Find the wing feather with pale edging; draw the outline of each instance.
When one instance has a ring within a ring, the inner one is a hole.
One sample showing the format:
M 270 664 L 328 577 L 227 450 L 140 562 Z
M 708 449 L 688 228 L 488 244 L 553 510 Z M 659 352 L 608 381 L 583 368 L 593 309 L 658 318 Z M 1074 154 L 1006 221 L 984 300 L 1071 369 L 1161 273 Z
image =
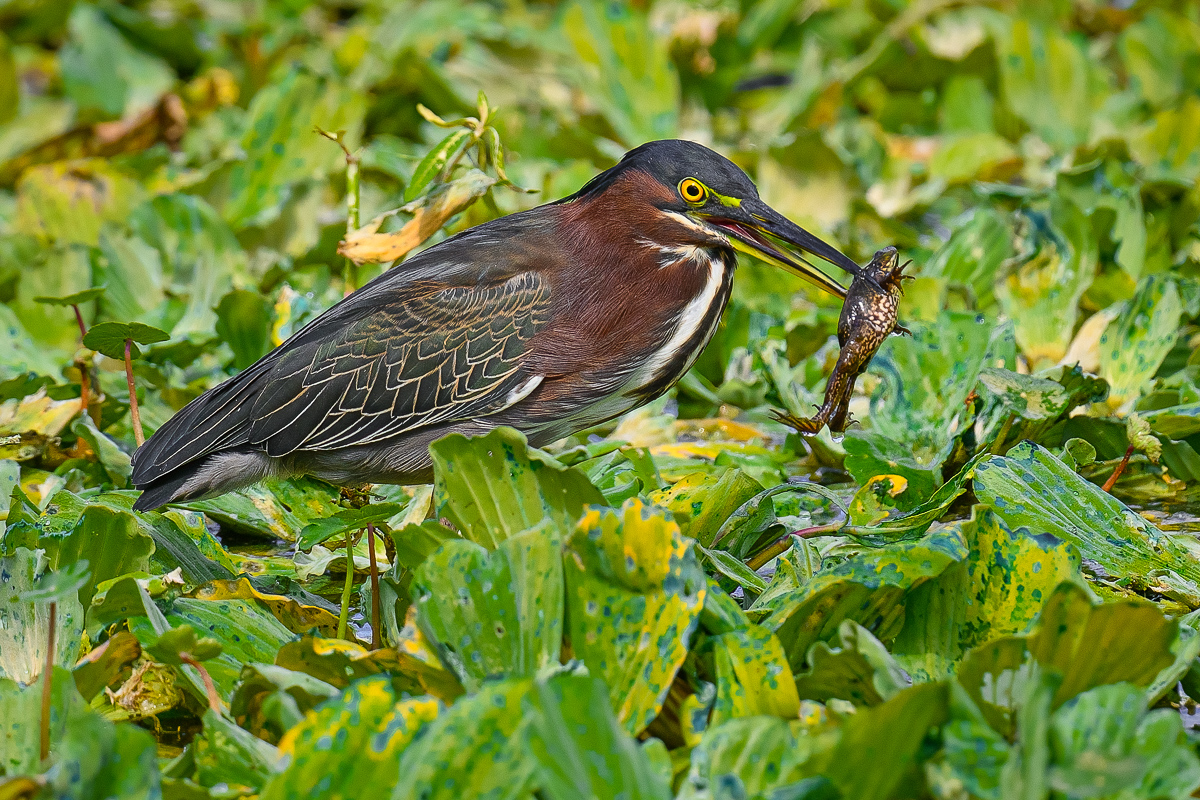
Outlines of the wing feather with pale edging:
M 525 272 L 493 285 L 449 288 L 432 284 L 407 286 L 403 302 L 387 304 L 333 332 L 318 343 L 288 352 L 278 361 L 253 407 L 249 441 L 264 444 L 270 456 L 281 456 L 297 450 L 326 450 L 378 442 L 421 427 L 486 416 L 501 411 L 532 377 L 523 367 L 531 339 L 549 320 L 550 290 L 535 272 Z

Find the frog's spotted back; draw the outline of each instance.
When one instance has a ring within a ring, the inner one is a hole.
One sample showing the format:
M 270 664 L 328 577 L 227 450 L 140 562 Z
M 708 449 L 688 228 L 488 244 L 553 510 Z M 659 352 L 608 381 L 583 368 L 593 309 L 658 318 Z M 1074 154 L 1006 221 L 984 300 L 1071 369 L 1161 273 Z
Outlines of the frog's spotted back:
M 872 259 L 854 279 L 848 291 L 838 325 L 839 342 L 841 349 L 835 369 L 828 379 L 824 402 L 812 418 L 805 419 L 786 414 L 776 414 L 778 419 L 804 434 L 815 434 L 827 424 L 831 432 L 843 432 L 848 424 L 848 405 L 857 378 L 866 368 L 886 337 L 891 333 L 908 334 L 909 330 L 897 324 L 899 300 L 902 296 L 903 268 L 912 262 L 900 263 L 897 250 L 892 246 L 876 252 Z

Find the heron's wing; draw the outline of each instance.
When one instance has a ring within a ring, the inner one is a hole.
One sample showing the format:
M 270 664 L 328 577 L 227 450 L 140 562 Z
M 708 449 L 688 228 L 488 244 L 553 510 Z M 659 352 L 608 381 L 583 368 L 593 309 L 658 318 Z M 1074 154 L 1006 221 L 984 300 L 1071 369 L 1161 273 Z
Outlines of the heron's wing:
M 373 311 L 327 332 L 309 331 L 305 343 L 281 354 L 254 403 L 248 441 L 264 445 L 271 456 L 281 456 L 299 449 L 326 450 L 377 442 L 420 427 L 489 415 L 512 405 L 537 386 L 537 378 L 523 367 L 531 339 L 550 319 L 550 289 L 535 272 L 523 272 L 488 285 L 464 287 L 422 281 L 404 286 L 399 298 L 382 297 Z

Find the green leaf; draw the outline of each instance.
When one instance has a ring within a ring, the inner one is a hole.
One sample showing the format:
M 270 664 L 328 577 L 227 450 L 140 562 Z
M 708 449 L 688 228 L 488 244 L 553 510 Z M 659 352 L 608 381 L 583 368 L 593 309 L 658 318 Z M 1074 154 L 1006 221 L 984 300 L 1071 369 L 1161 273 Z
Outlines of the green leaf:
M 990 209 L 981 208 L 964 224 L 955 230 L 948 241 L 920 269 L 920 275 L 944 277 L 953 284 L 965 286 L 971 289 L 976 301 L 975 307 L 983 311 L 994 305 L 993 284 L 1001 264 L 1013 255 L 1011 231 L 1006 217 Z
M 242 727 L 266 741 L 278 741 L 284 733 L 294 728 L 304 720 L 306 714 L 324 701 L 338 697 L 339 691 L 336 687 L 308 674 L 274 665 L 262 664 L 247 664 L 243 669 L 240 682 L 230 702 L 230 714 Z
M 905 604 L 905 622 L 891 649 L 903 667 L 917 679 L 939 679 L 952 676 L 960 659 L 968 649 L 1000 637 L 1027 632 L 1042 611 L 1043 605 L 1061 582 L 1072 581 L 1082 584 L 1079 555 L 1073 547 L 1049 534 L 1034 535 L 1026 528 L 1009 529 L 999 517 L 981 505 L 974 508 L 970 519 L 953 524 L 968 544 L 968 557 L 909 594 Z
M 600 679 L 571 675 L 558 675 L 534 684 L 532 700 L 540 713 L 534 714 L 528 732 L 530 753 L 538 764 L 535 780 L 539 787 L 538 794 L 550 800 L 570 800 L 586 797 L 638 800 L 668 800 L 671 796 L 669 776 L 656 772 L 643 746 L 631 737 L 613 715 L 606 686 Z
M 115 487 L 120 489 L 127 488 L 132 473 L 131 458 L 112 438 L 99 430 L 89 415 L 83 414 L 71 424 L 71 430 L 91 447 L 109 479 Z
M 69 294 L 61 297 L 39 296 L 33 297 L 34 301 L 43 304 L 64 307 L 75 305 L 81 305 L 101 297 L 106 291 L 106 286 L 98 286 Z
M 132 513 L 115 510 L 99 505 L 89 505 L 84 509 L 77 522 L 63 537 L 39 536 L 38 544 L 45 549 L 47 557 L 54 569 L 63 569 L 80 562 L 90 563 L 90 578 L 79 591 L 79 599 L 85 606 L 90 603 L 98 584 L 131 572 L 145 572 L 149 565 L 149 559 L 155 548 L 153 540 L 148 536 Z
M 774 789 L 795 784 L 812 774 L 804 765 L 814 750 L 813 737 L 796 735 L 793 724 L 779 718 L 758 716 L 731 720 L 707 730 L 698 746 L 691 751 L 688 773 L 678 797 L 682 800 L 696 800 L 713 797 L 709 787 L 730 786 L 729 797 L 762 797 Z M 840 796 L 827 780 L 817 779 L 806 787 L 809 791 L 785 796 L 826 800 Z
M 563 566 L 566 578 L 567 634 L 575 657 L 584 662 L 592 675 L 605 679 L 617 717 L 631 734 L 641 732 L 655 717 L 687 652 L 688 642 L 704 602 L 707 584 L 691 548 L 676 525 L 636 499 L 627 500 L 621 509 L 591 508 L 567 543 Z
M 1099 373 L 1112 386 L 1108 402 L 1111 408 L 1127 410 L 1148 385 L 1179 337 L 1179 325 L 1183 307 L 1174 281 L 1151 275 L 1140 283 L 1137 292 L 1119 317 L 1101 335 L 1099 345 L 1100 363 Z
M 1130 139 L 1130 150 L 1135 159 L 1145 167 L 1147 180 L 1187 186 L 1194 183 L 1200 175 L 1200 99 L 1189 95 L 1178 108 L 1165 110 L 1155 115 L 1150 123 Z
M 213 208 L 200 197 L 187 194 L 166 194 L 157 196 L 134 210 L 128 222 L 134 234 L 157 250 L 164 274 L 164 288 L 173 296 L 186 301 L 182 316 L 171 326 L 171 333 L 177 339 L 190 335 L 206 340 L 211 336 L 216 320 L 214 309 L 222 296 L 232 288 L 232 275 L 247 268 L 247 257 L 233 232 Z
M 382 796 L 399 778 L 400 758 L 415 736 L 438 717 L 441 705 L 431 698 L 402 699 L 393 688 L 387 675 L 378 675 L 357 681 L 342 693 L 308 714 L 303 721 L 288 731 L 278 746 L 284 763 L 283 770 L 268 782 L 261 794 L 262 800 L 287 800 L 299 796 L 320 800 L 360 796 L 366 793 Z
M 472 136 L 471 130 L 462 129 L 453 132 L 447 136 L 425 155 L 414 170 L 411 180 L 404 194 L 404 202 L 411 202 L 423 193 L 425 189 L 444 169 L 449 161 Z
M 680 524 L 683 534 L 708 546 L 729 517 L 744 504 L 764 489 L 759 483 L 738 468 L 728 468 L 716 473 L 709 471 L 697 472 L 687 475 L 667 488 L 651 492 L 649 498 L 651 502 L 670 510 Z
M 302 182 L 322 179 L 342 163 L 341 150 L 313 131 L 314 126 L 327 130 L 346 130 L 345 140 L 352 143 L 360 138 L 365 106 L 364 95 L 354 92 L 342 81 L 321 78 L 301 68 L 291 68 L 283 77 L 255 94 L 248 107 L 245 131 L 239 143 L 245 157 L 229 167 L 227 199 L 221 213 L 235 231 L 274 222 Z
M 37 591 L 40 577 L 45 573 L 47 562 L 42 551 L 16 546 L 9 555 L 0 557 L 0 678 L 9 678 L 28 685 L 44 670 L 49 623 L 48 603 L 27 599 Z M 57 599 L 55 665 L 70 667 L 74 664 L 79 650 L 83 621 L 83 610 L 76 596 L 66 593 Z M 80 575 L 68 574 L 68 585 L 76 583 Z
M 1054 709 L 1078 694 L 1098 686 L 1125 681 L 1146 689 L 1175 661 L 1171 649 L 1178 635 L 1177 623 L 1164 617 L 1151 602 L 1128 600 L 1099 605 L 1093 604 L 1085 588 L 1065 582 L 1048 598 L 1033 634 L 995 639 L 968 652 L 959 667 L 957 677 L 992 726 L 1006 736 L 1012 735 L 1019 692 L 1015 678 L 1027 673 L 1030 661 L 1061 676 L 1051 696 Z
M 1059 362 L 1066 356 L 1073 332 L 1080 299 L 1094 280 L 1098 261 L 1097 244 L 1090 223 L 1080 210 L 1062 196 L 1055 196 L 1051 217 L 1061 238 L 1046 236 L 1030 244 L 1037 250 L 996 284 L 996 296 L 1001 311 L 1013 320 L 1015 340 L 1033 367 L 1038 368 Z
M 1200 567 L 1187 549 L 1099 487 L 1083 479 L 1043 447 L 1023 441 L 1003 456 L 993 456 L 976 468 L 975 491 L 981 501 L 991 506 L 999 517 L 1012 529 L 1024 527 L 1038 533 L 1047 533 L 1075 545 L 1084 557 L 1095 562 L 1110 575 L 1133 578 L 1151 584 L 1161 575 L 1176 576 L 1189 585 L 1200 583 Z M 1072 498 L 1068 504 L 1062 498 Z
M 807 653 L 808 670 L 796 676 L 796 688 L 799 698 L 824 702 L 836 698 L 861 707 L 877 705 L 893 697 L 907 685 L 908 681 L 901 667 L 884 646 L 862 626 L 848 618 L 839 625 L 835 648 L 824 642 L 815 642 Z
M 81 560 L 67 566 L 60 570 L 43 574 L 33 589 L 23 592 L 17 597 L 17 601 L 25 603 L 58 602 L 76 593 L 89 582 L 90 574 L 87 560 Z
M 1094 114 L 1105 100 L 1107 89 L 1102 71 L 1075 39 L 1056 29 L 1021 17 L 995 15 L 990 18 L 996 43 L 996 58 L 1006 103 L 1020 117 L 1047 143 L 1065 150 L 1086 142 L 1092 127 Z
M 999 399 L 1008 412 L 1025 419 L 1040 420 L 1057 417 L 1070 408 L 1070 395 L 1060 383 L 1047 378 L 1000 369 L 986 368 L 980 371 L 979 381 Z
M 1050 736 L 1055 762 L 1049 773 L 1049 784 L 1055 791 L 1077 796 L 1085 794 L 1111 796 L 1129 792 L 1132 797 L 1186 797 L 1200 786 L 1200 761 L 1188 744 L 1179 715 L 1169 708 L 1146 712 L 1144 694 L 1139 688 L 1127 683 L 1117 683 L 1080 693 L 1056 712 L 1051 721 Z
M 0 719 L 4 720 L 3 735 L 0 735 L 0 773 L 6 776 L 35 775 L 41 771 L 40 754 L 40 736 L 41 706 L 43 686 L 40 681 L 32 684 L 7 677 L 0 677 Z M 51 686 L 51 699 L 49 729 L 52 746 L 67 735 L 65 728 L 77 715 L 79 707 L 83 705 L 67 670 L 57 668 Z
M 275 747 L 244 730 L 232 721 L 210 709 L 203 715 L 203 733 L 195 739 L 194 751 L 197 779 L 205 786 L 225 785 L 231 788 L 242 787 L 251 790 L 260 790 L 278 762 L 278 752 Z
M 78 104 L 85 118 L 113 119 L 143 110 L 153 104 L 177 80 L 173 71 L 159 59 L 131 45 L 94 5 L 87 4 L 75 5 L 68 22 L 70 37 L 60 52 L 63 86 L 66 94 Z
M 865 484 L 870 478 L 880 475 L 899 475 L 908 481 L 908 487 L 897 500 L 899 507 L 908 510 L 929 499 L 941 484 L 940 469 L 934 466 L 919 464 L 914 458 L 911 450 L 885 436 L 876 433 L 851 431 L 842 442 L 846 452 L 845 468 L 859 484 Z
M 877 638 L 887 642 L 899 632 L 904 618 L 905 596 L 912 589 L 966 558 L 967 548 L 959 533 L 952 531 L 939 531 L 916 541 L 903 542 L 866 550 L 831 568 L 823 569 L 800 587 L 773 596 L 765 603 L 761 601 L 751 608 L 752 615 L 765 616 L 760 623 L 776 633 L 783 645 L 794 673 L 802 670 L 805 656 L 813 642 L 834 637 L 843 620 L 851 619 L 867 627 Z
M 550 519 L 564 536 L 571 531 L 587 505 L 604 505 L 604 498 L 578 469 L 564 467 L 547 455 L 528 447 L 524 435 L 510 428 L 500 427 L 485 435 L 469 439 L 455 433 L 430 445 L 435 477 L 434 502 L 438 517 L 448 519 L 466 538 L 492 549 L 505 539 Z
M 220 641 L 206 637 L 201 639 L 190 625 L 181 625 L 160 634 L 156 640 L 145 645 L 145 651 L 160 663 L 178 667 L 182 665 L 181 654 L 188 654 L 198 661 L 205 661 L 220 655 L 222 648 Z
M 393 799 L 454 800 L 461 798 L 519 798 L 528 793 L 537 765 L 522 745 L 523 732 L 527 723 L 524 707 L 532 682 L 526 679 L 505 681 L 486 685 L 477 693 L 456 703 L 432 722 L 427 723 L 421 735 L 400 754 L 398 768 L 399 780 L 390 794 Z
M 235 290 L 224 295 L 215 310 L 217 317 L 215 329 L 218 336 L 229 345 L 234 354 L 234 367 L 239 370 L 244 369 L 266 354 L 271 348 L 271 328 L 273 316 L 273 305 L 270 298 L 259 293 L 242 290 Z
M 917 764 L 923 742 L 931 729 L 944 723 L 948 717 L 948 688 L 945 684 L 933 683 L 909 687 L 881 705 L 862 709 L 844 720 L 836 746 L 815 755 L 809 769 L 828 778 L 841 792 L 843 797 L 864 800 L 885 800 L 897 795 L 910 769 Z
M 761 594 L 766 587 L 766 581 L 759 576 L 744 563 L 728 552 L 723 550 L 710 550 L 696 544 L 697 549 L 707 562 L 711 564 L 718 573 L 731 580 L 753 595 Z
M 573 83 L 589 97 L 616 132 L 619 140 L 630 147 L 642 142 L 675 136 L 678 122 L 678 78 L 673 67 L 665 40 L 654 35 L 648 15 L 643 11 L 622 6 L 603 8 L 590 3 L 572 3 L 562 17 L 562 34 L 575 52 L 568 73 Z
M 475 691 L 491 679 L 532 677 L 550 665 L 558 664 L 563 631 L 563 595 L 562 544 L 548 524 L 502 541 L 494 551 L 464 540 L 450 540 L 417 568 L 411 585 L 418 626 L 436 646 L 439 655 L 468 691 Z
M 208 600 L 181 597 L 164 604 L 160 622 L 156 622 L 152 613 L 149 619 L 130 619 L 130 627 L 145 647 L 154 642 L 170 629 L 186 625 L 206 633 L 206 637 L 215 640 L 221 646 L 221 654 L 213 658 L 205 665 L 221 697 L 230 697 L 245 663 L 272 663 L 281 647 L 298 635 L 287 628 L 257 600 L 236 598 Z M 203 688 L 194 678 L 188 685 L 198 699 L 207 704 Z M 184 674 L 193 676 L 192 667 L 185 666 L 179 669 Z
M 225 527 L 246 535 L 295 541 L 296 536 L 311 524 L 335 517 L 344 510 L 338 504 L 338 490 L 325 482 L 310 478 L 292 478 L 257 485 L 209 499 L 193 501 L 181 505 L 185 508 L 201 513 Z
M 124 360 L 125 340 L 131 340 L 130 358 L 140 358 L 141 354 L 138 344 L 147 345 L 165 341 L 171 337 L 165 331 L 140 323 L 127 323 L 104 322 L 93 326 L 84 338 L 84 345 L 116 360 Z
M 957 431 L 961 431 L 970 419 L 966 399 L 975 386 L 978 374 L 984 366 L 1013 365 L 1015 354 L 1011 328 L 1006 325 L 988 325 L 985 318 L 973 314 L 945 311 L 931 324 L 912 324 L 913 337 L 888 337 L 875 358 L 873 368 L 884 377 L 883 384 L 872 398 L 871 431 L 907 447 L 907 456 L 923 466 L 941 462 L 946 456 Z
M 402 510 L 402 506 L 394 503 L 374 503 L 358 509 L 344 509 L 329 517 L 312 522 L 303 528 L 296 540 L 297 549 L 307 550 L 332 538 L 346 535 L 365 528 L 369 525 L 380 525 Z
M 716 726 L 730 719 L 762 715 L 794 720 L 799 714 L 799 701 L 793 676 L 781 646 L 775 635 L 761 626 L 750 624 L 711 638 L 712 655 L 716 671 L 717 693 L 709 725 Z
M 1158 108 L 1170 106 L 1187 90 L 1187 83 L 1185 65 L 1200 46 L 1200 27 L 1192 20 L 1164 9 L 1153 8 L 1143 17 L 1120 32 L 1117 44 L 1132 86 L 1148 102 Z

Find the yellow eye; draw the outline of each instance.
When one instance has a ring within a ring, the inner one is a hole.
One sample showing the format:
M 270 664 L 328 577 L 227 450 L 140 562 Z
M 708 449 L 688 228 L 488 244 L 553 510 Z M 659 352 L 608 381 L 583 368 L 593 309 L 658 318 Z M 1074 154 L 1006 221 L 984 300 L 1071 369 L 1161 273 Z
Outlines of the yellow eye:
M 705 198 L 706 192 L 705 188 L 696 180 L 692 178 L 686 178 L 679 185 L 679 190 L 682 197 L 689 203 L 697 203 L 701 201 Z

